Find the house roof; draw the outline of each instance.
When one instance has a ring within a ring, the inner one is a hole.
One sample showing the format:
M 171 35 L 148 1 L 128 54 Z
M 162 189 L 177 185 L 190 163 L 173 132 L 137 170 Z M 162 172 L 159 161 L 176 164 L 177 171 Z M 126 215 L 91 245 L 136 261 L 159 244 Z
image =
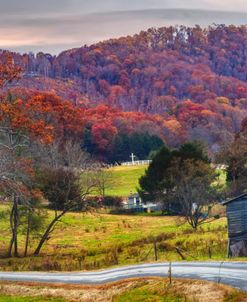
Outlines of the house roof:
M 136 198 L 140 197 L 138 193 L 134 193 L 132 194 L 131 194 L 127 197 L 130 198 Z
M 227 205 L 228 204 L 236 201 L 236 202 L 240 199 L 246 196 L 247 198 L 247 193 L 243 193 L 245 194 L 242 194 L 234 198 L 227 200 L 223 202 L 222 201 L 222 205 Z

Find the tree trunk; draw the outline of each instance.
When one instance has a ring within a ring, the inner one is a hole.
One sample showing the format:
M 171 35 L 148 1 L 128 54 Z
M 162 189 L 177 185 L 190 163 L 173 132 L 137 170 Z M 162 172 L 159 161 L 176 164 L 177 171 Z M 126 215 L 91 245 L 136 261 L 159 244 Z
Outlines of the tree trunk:
M 47 239 L 52 230 L 54 226 L 58 221 L 66 212 L 62 212 L 61 214 L 57 216 L 57 214 L 55 217 L 48 226 L 39 243 L 34 253 L 34 256 L 38 256 L 43 245 Z
M 155 240 L 153 243 L 154 248 L 154 252 L 155 260 L 156 262 L 158 260 L 158 256 L 157 243 Z
M 10 226 L 12 234 L 12 237 L 10 241 L 8 252 L 8 257 L 11 257 L 12 255 L 13 245 L 14 247 L 14 256 L 17 257 L 18 257 L 18 228 L 19 222 L 18 203 L 18 199 L 15 195 L 13 201 L 13 206 L 11 211 L 10 220 Z
M 29 242 L 30 232 L 30 226 L 31 216 L 30 209 L 28 210 L 28 214 L 27 229 L 26 235 L 25 248 L 24 257 L 27 257 L 28 249 Z
M 11 257 L 12 253 L 13 243 L 14 243 L 13 230 L 13 223 L 14 207 L 14 203 L 11 210 L 10 219 L 10 227 L 12 234 L 12 235 L 9 246 L 8 251 L 8 257 Z
M 14 256 L 17 257 L 18 257 L 18 229 L 19 219 L 18 215 L 19 217 L 18 208 L 18 198 L 15 198 L 14 207 L 14 232 L 13 236 L 14 238 Z

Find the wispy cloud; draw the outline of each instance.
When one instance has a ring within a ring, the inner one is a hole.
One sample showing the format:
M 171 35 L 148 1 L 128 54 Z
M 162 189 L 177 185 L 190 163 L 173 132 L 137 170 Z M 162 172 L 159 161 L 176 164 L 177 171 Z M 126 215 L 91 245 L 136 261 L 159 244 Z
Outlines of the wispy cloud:
M 99 12 L 93 13 L 89 13 L 91 5 L 85 5 L 83 12 L 79 10 L 75 12 L 73 6 L 69 4 L 69 0 L 53 0 L 53 4 L 47 13 L 47 7 L 43 6 L 38 17 L 37 7 L 29 8 L 29 11 L 25 12 L 16 8 L 11 14 L 4 14 L 2 9 L 0 13 L 0 48 L 10 49 L 23 52 L 32 51 L 36 52 L 41 51 L 57 53 L 65 49 L 76 47 L 86 44 L 90 44 L 107 39 L 136 33 L 150 27 L 156 27 L 180 24 L 191 26 L 195 24 L 199 24 L 205 26 L 215 23 L 220 24 L 245 24 L 247 21 L 247 13 L 227 12 L 203 10 L 179 9 L 158 9 L 124 10 L 123 7 L 129 8 L 124 1 L 119 1 L 118 4 L 119 11 L 103 12 L 103 7 L 98 7 Z M 66 10 L 56 10 L 54 4 L 60 2 Z M 143 0 L 143 6 L 148 6 L 149 1 Z M 161 1 L 153 1 L 153 5 L 159 5 Z M 173 3 L 178 5 L 182 1 L 174 0 Z M 20 6 L 21 2 L 11 0 Z M 133 0 L 137 8 L 138 1 Z M 31 3 L 34 0 L 24 0 Z M 77 0 L 72 0 L 75 6 Z M 167 7 L 171 1 L 166 1 Z M 212 0 L 205 0 L 209 4 Z M 5 11 L 11 8 L 6 6 Z M 96 2 L 96 0 L 91 0 L 91 2 Z M 105 3 L 113 2 L 109 0 Z M 226 3 L 231 1 L 224 1 Z

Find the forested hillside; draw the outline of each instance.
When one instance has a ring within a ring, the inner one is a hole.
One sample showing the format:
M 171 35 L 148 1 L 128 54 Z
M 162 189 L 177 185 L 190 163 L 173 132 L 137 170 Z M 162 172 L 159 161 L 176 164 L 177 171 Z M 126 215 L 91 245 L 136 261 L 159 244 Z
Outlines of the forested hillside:
M 142 133 L 152 136 L 158 136 L 171 146 L 176 146 L 188 139 L 201 139 L 205 141 L 213 152 L 217 151 L 221 143 L 232 139 L 234 134 L 239 131 L 242 120 L 247 114 L 247 27 L 226 26 L 220 25 L 203 29 L 198 26 L 193 28 L 175 27 L 151 29 L 131 37 L 130 36 L 103 42 L 94 45 L 66 51 L 55 57 L 45 53 L 19 55 L 14 53 L 14 61 L 24 69 L 24 76 L 19 82 L 12 84 L 11 89 L 19 92 L 25 88 L 25 93 L 30 90 L 49 91 L 71 101 L 82 110 L 85 121 L 84 139 L 88 148 L 99 154 L 106 153 L 113 149 L 114 141 L 117 137 L 122 140 L 124 136 L 135 133 Z M 2 51 L 1 58 L 5 55 Z

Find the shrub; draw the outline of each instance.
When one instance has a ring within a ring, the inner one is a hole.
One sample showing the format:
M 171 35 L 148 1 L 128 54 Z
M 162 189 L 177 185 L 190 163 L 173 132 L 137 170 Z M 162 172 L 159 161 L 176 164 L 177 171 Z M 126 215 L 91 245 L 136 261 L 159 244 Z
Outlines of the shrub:
M 102 205 L 112 207 L 121 207 L 123 202 L 123 199 L 121 197 L 105 196 L 102 200 Z

